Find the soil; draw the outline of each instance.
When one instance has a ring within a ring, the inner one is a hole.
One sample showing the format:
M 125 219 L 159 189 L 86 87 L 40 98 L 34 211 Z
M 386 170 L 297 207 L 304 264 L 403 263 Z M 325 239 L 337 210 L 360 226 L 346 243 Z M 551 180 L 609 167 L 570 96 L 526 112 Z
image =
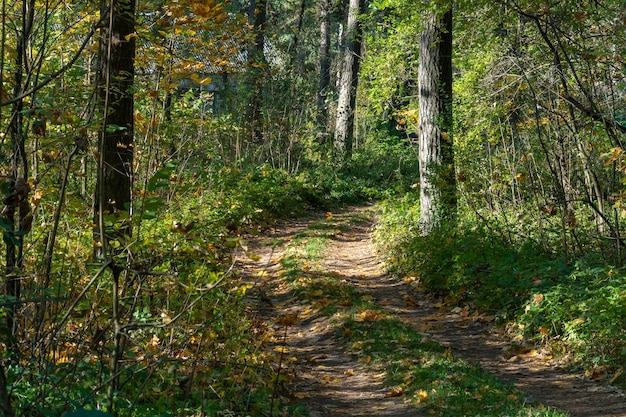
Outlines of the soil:
M 441 301 L 407 282 L 395 279 L 385 273 L 379 256 L 372 242 L 372 231 L 375 220 L 374 212 L 368 207 L 354 207 L 332 215 L 338 221 L 356 211 L 367 214 L 368 221 L 356 223 L 332 240 L 317 268 L 321 271 L 341 276 L 365 294 L 369 294 L 392 313 L 424 335 L 449 348 L 455 356 L 480 365 L 503 380 L 513 383 L 524 394 L 526 402 L 545 406 L 569 413 L 573 417 L 603 417 L 626 416 L 626 397 L 617 389 L 567 368 L 549 356 L 532 349 L 520 349 L 490 320 L 469 320 L 456 310 L 447 311 L 441 307 Z M 282 284 L 280 258 L 286 245 L 294 235 L 326 217 L 326 213 L 319 213 L 306 218 L 289 220 L 279 223 L 259 237 L 250 238 L 247 242 L 247 255 L 238 261 L 239 272 L 255 287 L 249 292 L 254 295 L 259 316 L 268 322 L 278 322 L 299 313 L 300 320 L 288 326 L 276 326 L 278 343 L 285 348 L 284 368 L 293 376 L 286 391 L 293 393 L 295 400 L 305 403 L 312 417 L 375 416 L 399 417 L 420 415 L 420 411 L 413 408 L 401 397 L 389 397 L 383 374 L 379 374 L 358 361 L 345 350 L 326 317 L 308 314 L 307 305 L 293 297 Z M 417 304 L 407 307 L 402 294 L 408 293 Z

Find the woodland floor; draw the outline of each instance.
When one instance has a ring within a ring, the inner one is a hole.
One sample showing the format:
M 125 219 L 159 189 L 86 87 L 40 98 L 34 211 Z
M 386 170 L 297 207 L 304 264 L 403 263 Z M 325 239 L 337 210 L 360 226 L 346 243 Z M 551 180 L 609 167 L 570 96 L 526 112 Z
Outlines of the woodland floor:
M 526 403 L 541 404 L 577 416 L 626 416 L 626 397 L 616 389 L 586 378 L 583 374 L 567 370 L 556 361 L 536 350 L 516 348 L 490 320 L 482 316 L 469 317 L 458 309 L 442 307 L 442 302 L 415 286 L 387 275 L 372 243 L 372 230 L 376 214 L 368 207 L 354 207 L 333 215 L 333 221 L 341 222 L 358 212 L 366 221 L 353 222 L 333 239 L 313 269 L 342 277 L 361 293 L 369 295 L 392 314 L 409 324 L 418 332 L 449 348 L 454 356 L 479 364 L 503 380 L 513 383 L 523 393 Z M 346 350 L 328 318 L 315 312 L 307 302 L 297 298 L 287 289 L 280 272 L 282 252 L 294 236 L 327 217 L 326 213 L 280 222 L 260 236 L 247 239 L 247 256 L 242 256 L 238 265 L 240 275 L 254 286 L 250 291 L 259 318 L 275 327 L 277 338 L 274 343 L 282 345 L 288 353 L 284 366 L 291 378 L 286 389 L 294 399 L 305 404 L 312 417 L 375 416 L 418 416 L 426 413 L 411 406 L 406 398 L 387 395 L 390 389 L 384 385 L 384 374 L 359 361 Z M 279 324 L 283 318 L 297 315 L 300 319 L 286 326 Z M 416 302 L 407 306 L 407 294 Z

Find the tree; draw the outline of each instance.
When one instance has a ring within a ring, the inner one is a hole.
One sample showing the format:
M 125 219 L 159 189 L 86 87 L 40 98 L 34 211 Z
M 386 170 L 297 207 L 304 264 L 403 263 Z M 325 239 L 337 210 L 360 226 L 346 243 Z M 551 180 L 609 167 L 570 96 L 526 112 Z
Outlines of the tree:
M 246 112 L 246 121 L 251 132 L 252 138 L 252 142 L 257 144 L 263 142 L 263 131 L 262 127 L 263 117 L 262 110 L 263 102 L 264 72 L 267 65 L 265 59 L 264 49 L 265 45 L 265 36 L 267 17 L 267 4 L 266 0 L 251 0 L 250 4 L 249 23 L 253 25 L 253 41 L 248 49 L 249 81 L 250 89 Z
M 129 221 L 133 164 L 134 110 L 134 94 L 133 90 L 134 78 L 135 40 L 135 0 L 113 0 L 109 3 L 104 4 L 101 13 L 109 16 L 108 23 L 102 27 L 99 49 L 99 78 L 97 82 L 103 113 L 103 118 L 99 141 L 99 151 L 98 170 L 94 206 L 95 223 L 97 227 L 95 239 L 96 254 L 106 256 L 108 240 L 131 235 L 132 229 Z
M 419 149 L 420 171 L 420 221 L 423 233 L 428 234 L 440 225 L 444 216 L 453 217 L 456 210 L 456 198 L 452 142 L 452 12 L 449 5 L 447 10 L 441 15 L 431 10 L 425 11 L 424 26 L 419 38 L 419 46 L 420 50 L 418 76 L 419 104 Z
M 317 111 L 318 123 L 325 133 L 326 127 L 328 119 L 328 108 L 326 100 L 330 83 L 330 0 L 319 0 L 320 35 L 319 52 L 319 84 L 317 96 Z
M 365 6 L 365 0 L 350 0 L 345 36 L 346 42 L 339 86 L 339 94 L 334 143 L 334 149 L 339 158 L 343 161 L 349 160 L 351 158 L 354 136 L 354 126 L 356 102 L 356 98 L 359 76 L 361 54 L 362 32 L 362 26 L 359 20 L 359 15 Z

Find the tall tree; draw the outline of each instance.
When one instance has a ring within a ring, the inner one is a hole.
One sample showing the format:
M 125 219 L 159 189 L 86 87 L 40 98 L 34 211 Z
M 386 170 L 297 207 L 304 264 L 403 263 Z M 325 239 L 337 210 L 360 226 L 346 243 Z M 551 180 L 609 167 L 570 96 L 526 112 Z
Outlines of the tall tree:
M 131 226 L 128 220 L 131 200 L 134 124 L 134 98 L 133 94 L 135 49 L 135 0 L 113 0 L 103 4 L 102 15 L 108 15 L 108 23 L 101 28 L 99 51 L 99 74 L 98 87 L 103 110 L 103 119 L 99 142 L 99 150 L 98 173 L 94 203 L 95 223 L 97 227 L 95 246 L 103 245 L 96 249 L 96 254 L 103 255 L 102 246 L 107 246 L 107 240 L 131 235 Z M 105 230 L 105 222 L 103 218 L 107 215 L 113 215 L 116 226 Z
M 419 60 L 418 79 L 419 101 L 419 150 L 420 172 L 420 221 L 423 233 L 427 234 L 440 225 L 443 217 L 453 218 L 456 210 L 456 190 L 452 141 L 452 8 L 448 4 L 445 12 L 441 14 L 433 10 L 426 11 L 422 31 L 419 38 Z
M 246 111 L 246 121 L 251 131 L 253 143 L 261 143 L 263 139 L 263 132 L 262 125 L 263 117 L 262 113 L 264 80 L 264 73 L 266 66 L 264 50 L 265 45 L 267 14 L 267 0 L 251 0 L 250 5 L 249 17 L 248 21 L 253 27 L 253 32 L 254 36 L 253 41 L 248 51 L 249 79 L 249 98 Z
M 348 14 L 346 30 L 345 35 L 346 43 L 339 86 L 339 94 L 335 132 L 334 145 L 335 151 L 339 158 L 345 161 L 351 157 L 354 137 L 354 125 L 357 90 L 361 56 L 362 36 L 362 26 L 359 20 L 359 15 L 365 6 L 365 0 L 350 0 Z
M 320 0 L 319 3 L 320 40 L 319 49 L 319 84 L 317 96 L 317 104 L 318 122 L 325 132 L 328 119 L 328 108 L 326 99 L 330 82 L 330 0 Z

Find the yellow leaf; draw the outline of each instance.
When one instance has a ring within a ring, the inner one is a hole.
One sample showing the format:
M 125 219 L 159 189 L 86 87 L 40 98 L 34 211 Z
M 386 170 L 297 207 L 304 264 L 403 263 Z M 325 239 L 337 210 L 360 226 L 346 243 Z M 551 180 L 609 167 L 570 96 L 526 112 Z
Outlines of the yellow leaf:
M 191 80 L 201 85 L 207 85 L 211 83 L 212 81 L 211 77 L 206 77 L 202 78 L 196 73 L 192 73 L 190 76 Z
M 374 310 L 366 310 L 356 315 L 358 316 L 354 319 L 358 322 L 362 322 L 367 321 L 371 322 L 380 320 L 383 316 L 381 314 Z
M 394 387 L 385 394 L 386 397 L 397 397 L 402 395 L 404 391 L 405 390 L 401 387 Z
M 418 403 L 424 403 L 429 401 L 429 397 L 428 393 L 424 390 L 419 390 L 416 394 L 415 396 Z
M 252 288 L 252 285 L 246 285 L 248 284 L 240 286 L 237 290 L 237 294 L 242 296 L 245 295 L 248 289 Z
M 526 180 L 528 177 L 529 176 L 525 173 L 519 173 L 515 175 L 515 179 L 520 182 Z
M 294 396 L 297 398 L 302 399 L 306 398 L 310 398 L 312 396 L 308 393 L 304 392 L 297 392 L 299 393 L 294 393 Z

